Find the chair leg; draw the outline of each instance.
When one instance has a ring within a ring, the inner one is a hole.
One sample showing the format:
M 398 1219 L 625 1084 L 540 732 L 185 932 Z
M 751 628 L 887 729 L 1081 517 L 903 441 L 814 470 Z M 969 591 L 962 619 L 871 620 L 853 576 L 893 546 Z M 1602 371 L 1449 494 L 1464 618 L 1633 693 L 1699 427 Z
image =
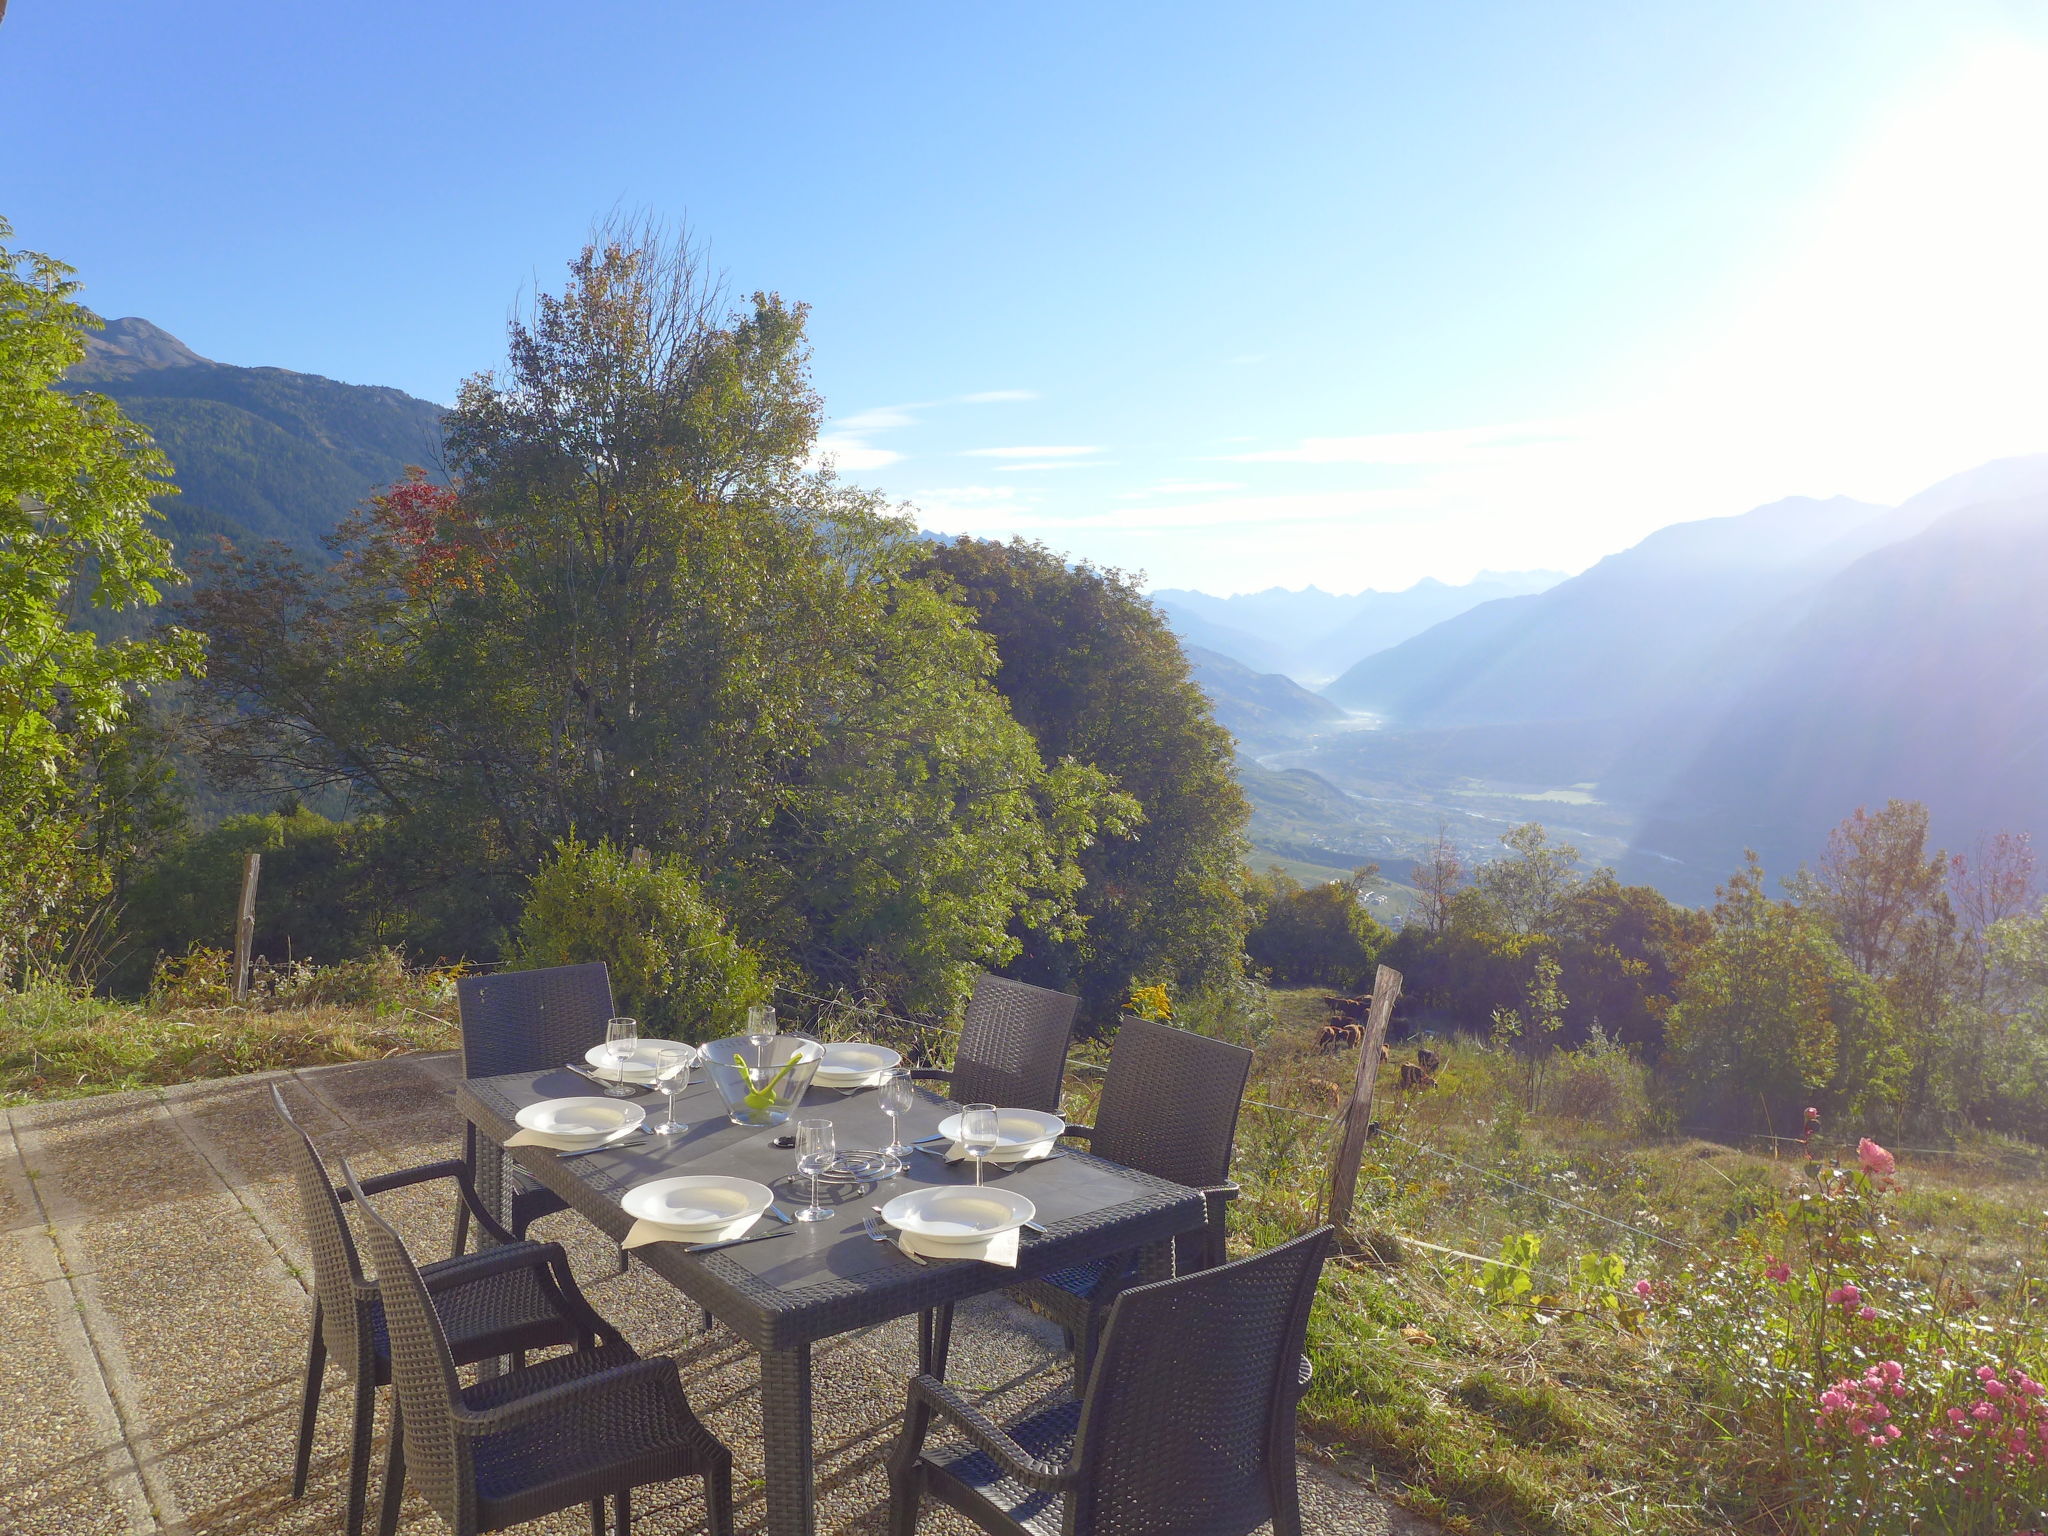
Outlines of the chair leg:
M 702 1308 L 702 1332 L 709 1333 L 715 1327 L 715 1319 L 709 1308 Z
M 323 1383 L 326 1355 L 322 1329 L 322 1311 L 317 1301 L 313 1316 L 294 1465 L 292 1498 L 303 1497 L 307 1485 L 319 1403 Z
M 606 1527 L 607 1522 L 604 1498 L 600 1497 L 591 1501 L 588 1507 L 589 1512 L 591 1536 L 607 1536 Z
M 717 1461 L 705 1474 L 708 1536 L 733 1536 L 733 1517 L 730 1456 Z
M 466 1251 L 471 1217 L 468 1201 L 458 1196 L 456 1218 L 451 1256 L 459 1256 Z M 473 1124 L 465 1126 L 464 1163 L 471 1179 L 474 1180 L 476 1159 L 475 1142 L 476 1130 Z
M 361 1536 L 366 1508 L 369 1467 L 372 1451 L 375 1399 L 375 1382 L 372 1370 L 363 1368 L 356 1376 L 355 1389 L 353 1437 L 349 1473 L 346 1527 L 347 1536 Z
M 620 1245 L 615 1245 L 618 1258 L 617 1267 L 612 1273 L 604 1278 L 618 1278 L 626 1275 L 630 1267 L 630 1254 Z
M 402 1430 L 402 1410 L 397 1403 L 395 1395 L 379 1512 L 378 1536 L 396 1536 L 403 1496 L 405 1465 Z
M 921 1465 L 914 1465 L 908 1468 L 891 1468 L 890 1489 L 889 1536 L 915 1536 L 918 1521 L 924 1481 Z
M 613 1536 L 630 1536 L 631 1518 L 630 1500 L 631 1496 L 631 1489 L 621 1489 L 613 1497 Z

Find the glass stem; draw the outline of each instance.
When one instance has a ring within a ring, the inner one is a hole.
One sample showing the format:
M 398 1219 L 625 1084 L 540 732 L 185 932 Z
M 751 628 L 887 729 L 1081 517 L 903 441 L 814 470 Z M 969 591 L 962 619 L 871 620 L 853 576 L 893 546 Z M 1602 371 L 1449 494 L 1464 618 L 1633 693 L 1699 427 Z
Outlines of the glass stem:
M 811 1209 L 814 1213 L 820 1209 L 820 1200 L 819 1173 L 815 1172 L 812 1175 L 812 1194 Z

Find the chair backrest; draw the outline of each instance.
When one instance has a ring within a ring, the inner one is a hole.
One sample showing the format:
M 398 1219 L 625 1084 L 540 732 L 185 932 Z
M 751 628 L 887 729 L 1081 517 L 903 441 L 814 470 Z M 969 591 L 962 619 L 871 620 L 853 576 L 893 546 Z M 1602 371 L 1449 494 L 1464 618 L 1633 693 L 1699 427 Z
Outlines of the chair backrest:
M 475 1488 L 462 1459 L 464 1448 L 455 1430 L 459 1385 L 452 1356 L 435 1307 L 413 1260 L 395 1230 L 373 1209 L 344 1157 L 341 1171 L 364 1222 L 365 1236 L 376 1269 L 389 1340 L 392 1378 L 401 1412 L 407 1476 L 448 1524 L 456 1530 L 474 1529 Z
M 1115 1302 L 1085 1394 L 1076 1450 L 1082 1473 L 1068 1529 L 1077 1536 L 1242 1536 L 1274 1516 L 1277 1502 L 1292 1507 L 1294 1482 L 1293 1383 L 1297 1381 L 1310 1308 L 1333 1229 L 1324 1227 L 1257 1255 L 1180 1278 L 1128 1290 Z
M 465 1077 L 486 1077 L 507 1073 L 540 1071 L 581 1059 L 589 1046 L 602 1043 L 614 1008 L 607 967 L 601 962 L 465 977 L 456 982 Z
M 329 1174 L 312 1141 L 290 1111 L 277 1083 L 272 1084 L 273 1101 L 286 1129 L 285 1142 L 312 1257 L 315 1298 L 320 1307 L 322 1336 L 329 1351 L 352 1375 L 364 1369 L 367 1341 L 363 1334 L 359 1297 L 365 1279 L 349 1228 Z
M 1080 998 L 983 972 L 976 979 L 964 1020 L 950 1085 L 950 1097 L 957 1103 L 989 1103 L 1004 1107 L 1059 1111 L 1065 1059 Z
M 1246 1048 L 1151 1021 L 1125 1017 L 1114 1042 L 1089 1149 L 1100 1156 L 1154 1176 L 1197 1188 L 1221 1184 L 1228 1179 L 1235 1125 L 1254 1053 Z

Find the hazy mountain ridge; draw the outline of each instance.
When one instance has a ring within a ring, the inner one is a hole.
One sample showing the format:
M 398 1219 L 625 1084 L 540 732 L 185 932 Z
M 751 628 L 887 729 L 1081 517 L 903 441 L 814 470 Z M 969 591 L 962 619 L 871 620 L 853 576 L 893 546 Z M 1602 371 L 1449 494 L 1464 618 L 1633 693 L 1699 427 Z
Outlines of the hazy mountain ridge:
M 218 535 L 246 544 L 276 539 L 305 556 L 324 557 L 321 539 L 378 487 L 394 482 L 411 463 L 434 467 L 439 460 L 441 407 L 383 386 L 355 385 L 275 367 L 240 367 L 212 361 L 148 321 L 132 317 L 112 321 L 87 343 L 87 357 L 65 379 L 65 387 L 106 394 L 149 431 L 171 462 L 180 494 L 160 499 L 165 532 L 182 554 Z
M 1415 635 L 1442 621 L 1490 600 L 1543 590 L 1564 579 L 1559 572 L 1484 572 L 1462 586 L 1427 578 L 1404 590 L 1331 594 L 1313 586 L 1297 590 L 1280 588 L 1226 597 L 1183 589 L 1162 589 L 1150 594 L 1184 642 L 1229 656 L 1258 672 L 1283 674 L 1312 687 L 1342 673 L 1357 660 Z
M 1193 678 L 1209 697 L 1216 717 L 1247 749 L 1258 750 L 1295 740 L 1316 729 L 1329 727 L 1344 717 L 1343 709 L 1278 673 L 1259 673 L 1228 656 L 1201 647 L 1183 643 Z

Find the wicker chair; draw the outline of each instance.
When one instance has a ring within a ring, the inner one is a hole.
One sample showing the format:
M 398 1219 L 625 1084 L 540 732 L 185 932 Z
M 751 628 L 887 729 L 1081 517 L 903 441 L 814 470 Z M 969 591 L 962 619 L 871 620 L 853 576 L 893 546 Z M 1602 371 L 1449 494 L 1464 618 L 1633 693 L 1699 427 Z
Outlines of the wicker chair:
M 1324 1227 L 1259 1255 L 1124 1292 L 1112 1310 L 1096 1368 L 1080 1398 L 1039 1409 L 1005 1428 L 994 1423 L 963 1395 L 929 1374 L 912 1378 L 903 1435 L 891 1456 L 891 1536 L 914 1536 L 921 1497 L 927 1492 L 1001 1536 L 1243 1536 L 1268 1520 L 1277 1536 L 1301 1536 L 1294 1449 L 1298 1377 L 1310 1306 L 1333 1229 Z M 929 1450 L 926 1442 L 935 1415 L 964 1441 Z
M 1176 1239 L 1176 1270 L 1184 1275 L 1224 1261 L 1228 1206 L 1239 1190 L 1228 1178 L 1236 1121 L 1254 1053 L 1242 1047 L 1146 1020 L 1125 1017 L 1116 1036 L 1094 1126 L 1070 1126 L 1067 1134 L 1087 1139 L 1094 1153 L 1139 1171 L 1199 1189 L 1208 1200 L 1208 1224 Z M 1084 1379 L 1107 1308 L 1130 1277 L 1126 1260 L 1106 1259 L 1024 1283 L 1017 1293 L 1060 1323 L 1077 1353 L 1077 1374 Z
M 349 1536 L 357 1536 L 363 1526 L 376 1388 L 392 1379 L 387 1327 L 379 1286 L 365 1279 L 341 1204 L 347 1193 L 336 1189 L 319 1154 L 273 1083 L 273 1100 L 289 1131 L 286 1140 L 313 1261 L 315 1301 L 294 1466 L 292 1497 L 302 1497 L 307 1484 L 317 1415 L 329 1355 L 354 1382 L 354 1405 L 346 1525 Z M 466 1210 L 504 1246 L 427 1266 L 423 1277 L 441 1317 L 452 1355 L 459 1364 L 556 1345 L 587 1344 L 610 1332 L 577 1292 L 559 1247 L 515 1242 L 479 1204 L 462 1163 L 444 1160 L 365 1180 L 364 1190 L 382 1191 L 444 1178 L 454 1180 Z
M 606 966 L 601 962 L 460 978 L 456 984 L 465 1078 L 540 1071 L 581 1059 L 589 1046 L 603 1042 L 615 1009 Z M 565 1201 L 515 1168 L 507 1168 L 510 1191 L 509 1228 L 522 1239 L 532 1221 L 566 1208 Z M 476 1128 L 470 1124 L 465 1133 L 465 1161 L 473 1172 L 477 1157 Z M 457 1213 L 457 1251 L 467 1242 L 467 1210 Z
M 380 1514 L 380 1536 L 395 1532 L 407 1475 L 456 1536 L 475 1536 L 588 1503 L 593 1536 L 603 1536 L 606 1497 L 612 1498 L 614 1536 L 628 1536 L 631 1488 L 676 1477 L 703 1476 L 710 1536 L 731 1536 L 731 1453 L 692 1413 L 673 1359 L 642 1360 L 619 1338 L 461 1388 L 452 1343 L 426 1282 L 393 1228 L 373 1209 L 344 1158 L 343 1174 L 360 1207 L 385 1298 L 397 1405 Z
M 964 1020 L 953 1069 L 916 1068 L 911 1075 L 918 1080 L 948 1080 L 947 1094 L 955 1103 L 989 1103 L 1008 1108 L 1025 1108 L 1057 1113 L 1060 1106 L 1065 1059 L 1080 998 L 982 972 L 977 977 Z

